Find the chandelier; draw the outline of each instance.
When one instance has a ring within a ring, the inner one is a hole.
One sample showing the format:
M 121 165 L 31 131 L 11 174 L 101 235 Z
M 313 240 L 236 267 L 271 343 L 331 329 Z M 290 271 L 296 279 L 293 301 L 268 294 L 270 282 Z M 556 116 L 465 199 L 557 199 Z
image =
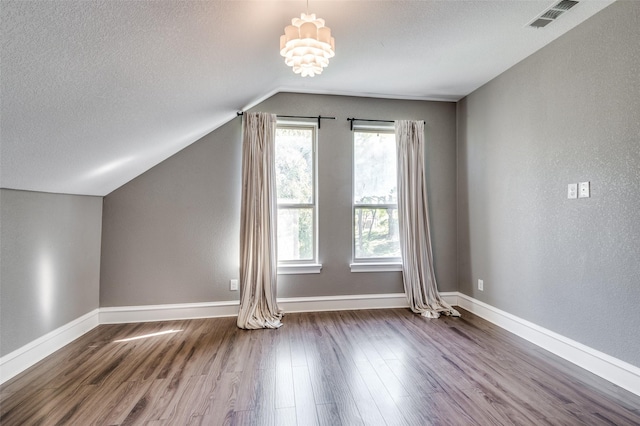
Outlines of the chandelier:
M 285 34 L 280 37 L 280 53 L 285 59 L 286 65 L 291 66 L 296 74 L 301 74 L 302 77 L 312 77 L 317 74 L 321 74 L 324 68 L 328 65 L 329 61 L 335 54 L 335 43 L 330 28 L 326 27 L 324 19 L 316 18 L 315 14 L 302 13 L 300 18 L 296 18 L 292 19 L 292 24 L 285 28 Z

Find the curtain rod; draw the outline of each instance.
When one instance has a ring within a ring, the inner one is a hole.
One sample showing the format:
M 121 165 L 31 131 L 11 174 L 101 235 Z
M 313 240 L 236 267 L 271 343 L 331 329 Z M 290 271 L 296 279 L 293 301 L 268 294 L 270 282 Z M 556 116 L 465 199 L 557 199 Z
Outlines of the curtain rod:
M 395 123 L 395 120 L 378 120 L 370 119 L 350 118 L 346 118 L 348 119 L 346 120 L 350 122 L 350 130 L 353 131 L 353 126 L 355 121 L 370 122 L 392 123 Z
M 319 116 L 308 116 L 286 115 L 277 115 L 277 118 L 290 118 L 311 119 L 316 119 L 318 124 L 318 129 L 322 128 L 321 127 L 321 120 L 326 119 L 336 120 L 336 117 L 330 117 L 318 115 Z M 237 116 L 241 116 L 245 113 L 241 111 L 239 111 L 238 113 L 237 111 Z

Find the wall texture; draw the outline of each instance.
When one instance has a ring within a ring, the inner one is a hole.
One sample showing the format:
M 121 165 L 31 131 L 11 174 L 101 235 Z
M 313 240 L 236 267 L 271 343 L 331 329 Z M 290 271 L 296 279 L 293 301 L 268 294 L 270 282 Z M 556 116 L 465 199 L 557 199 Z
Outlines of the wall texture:
M 241 121 L 239 117 L 105 197 L 104 204 L 100 304 L 105 307 L 116 306 L 236 300 L 239 292 L 228 291 L 229 279 L 238 277 L 239 230 L 241 166 Z M 336 120 L 323 121 L 318 137 L 319 227 L 319 258 L 323 266 L 321 274 L 279 276 L 278 295 L 284 297 L 402 292 L 401 273 L 351 273 L 349 269 L 351 258 L 351 135 L 346 117 L 381 119 L 426 119 L 428 189 L 430 194 L 436 273 L 441 291 L 455 291 L 457 287 L 456 255 L 455 142 L 455 103 L 408 101 L 281 93 L 266 100 L 252 110 L 288 115 L 335 116 Z
M 473 93 L 458 104 L 458 235 L 460 291 L 520 317 L 640 367 L 640 341 L 637 337 L 640 324 L 640 127 L 640 2 L 618 1 L 595 16 Z M 591 181 L 591 199 L 567 200 L 567 183 Z M 484 292 L 477 291 L 476 279 L 484 279 Z
M 0 189 L 0 295 L 0 356 L 3 356 L 97 308 L 99 303 L 100 246 L 102 214 L 102 197 L 96 197 L 53 194 Z

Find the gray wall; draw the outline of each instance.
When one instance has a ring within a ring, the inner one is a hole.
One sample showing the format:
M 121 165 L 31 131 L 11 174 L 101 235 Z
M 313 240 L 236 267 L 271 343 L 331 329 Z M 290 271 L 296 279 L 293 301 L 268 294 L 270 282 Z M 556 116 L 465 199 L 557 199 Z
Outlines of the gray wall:
M 239 228 L 241 161 L 241 120 L 237 118 L 105 197 L 104 204 L 100 306 L 119 306 L 232 300 L 238 298 L 238 292 L 228 291 L 228 280 L 238 277 Z M 401 273 L 351 273 L 349 269 L 351 258 L 351 139 L 347 117 L 382 119 L 426 119 L 428 189 L 430 194 L 436 273 L 441 291 L 457 290 L 455 200 L 455 103 L 408 101 L 281 93 L 266 100 L 253 110 L 288 115 L 336 116 L 336 120 L 323 121 L 318 137 L 319 221 L 319 257 L 323 267 L 321 274 L 279 276 L 279 297 L 402 292 Z
M 640 118 L 640 2 L 619 1 L 470 95 L 458 104 L 458 234 L 460 291 L 520 317 L 640 367 L 640 308 Z M 591 199 L 567 200 L 567 184 L 590 180 L 592 187 Z M 484 292 L 477 291 L 476 279 L 484 279 Z
M 99 304 L 99 283 L 102 198 L 98 197 L 53 194 L 0 189 L 0 298 L 0 356 L 3 356 L 97 308 Z

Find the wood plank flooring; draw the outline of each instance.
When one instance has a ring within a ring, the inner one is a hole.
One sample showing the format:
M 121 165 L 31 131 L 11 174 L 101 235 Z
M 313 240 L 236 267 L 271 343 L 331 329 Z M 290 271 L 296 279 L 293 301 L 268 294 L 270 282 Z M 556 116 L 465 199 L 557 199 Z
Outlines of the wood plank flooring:
M 237 330 L 234 318 L 223 318 L 100 326 L 0 387 L 0 425 L 415 425 L 640 425 L 640 398 L 605 381 L 463 310 L 461 318 L 424 319 L 405 309 L 288 314 L 280 330 Z M 174 330 L 169 333 L 122 342 L 116 340 Z

